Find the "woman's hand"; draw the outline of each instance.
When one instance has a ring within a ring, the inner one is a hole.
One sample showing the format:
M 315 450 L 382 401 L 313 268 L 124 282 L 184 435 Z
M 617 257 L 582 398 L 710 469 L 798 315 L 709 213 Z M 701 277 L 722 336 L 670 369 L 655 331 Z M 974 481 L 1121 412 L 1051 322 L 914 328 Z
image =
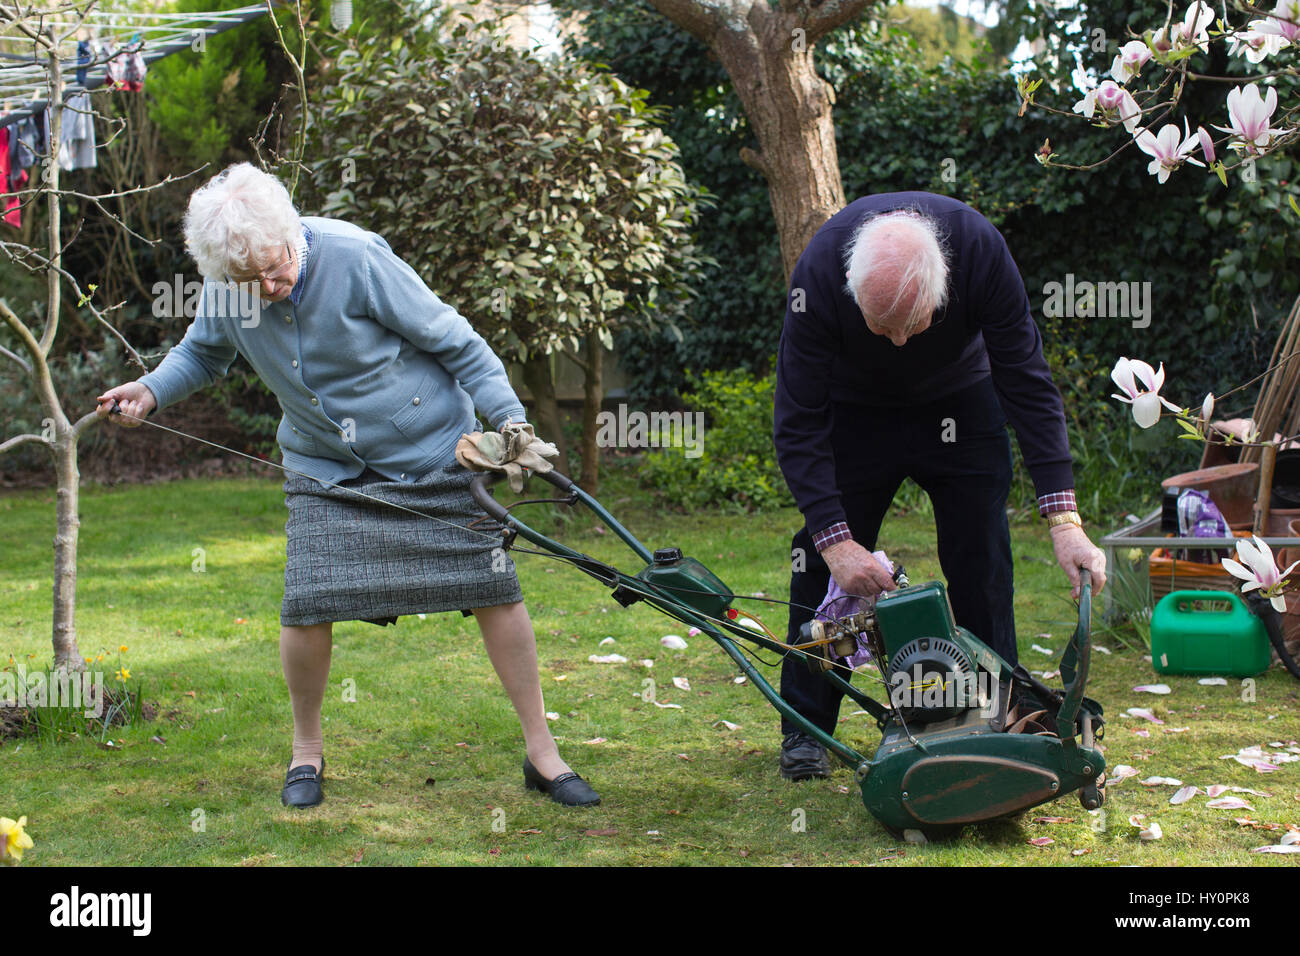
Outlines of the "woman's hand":
M 96 411 L 101 417 L 108 416 L 110 421 L 125 427 L 137 427 L 142 423 L 137 419 L 144 419 L 157 405 L 157 400 L 148 387 L 136 382 L 131 382 L 114 387 L 96 398 L 98 405 Z M 109 416 L 115 399 L 118 403 L 119 409 L 123 414 Z

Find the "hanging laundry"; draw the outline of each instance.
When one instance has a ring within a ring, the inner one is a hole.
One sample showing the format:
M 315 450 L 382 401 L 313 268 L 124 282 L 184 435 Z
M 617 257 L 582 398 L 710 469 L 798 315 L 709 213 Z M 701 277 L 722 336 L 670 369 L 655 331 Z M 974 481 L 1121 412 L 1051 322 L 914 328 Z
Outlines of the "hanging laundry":
M 23 187 L 28 177 L 25 170 L 20 169 L 15 172 L 11 166 L 11 143 L 16 137 L 15 132 L 9 127 L 0 127 L 0 196 L 3 196 L 3 222 L 16 227 L 21 227 L 21 210 L 19 197 L 9 194 Z
M 147 67 L 143 55 L 143 41 L 140 34 L 136 33 L 132 38 L 128 48 L 130 52 L 125 53 L 126 60 L 123 75 L 124 87 L 129 91 L 138 92 L 142 91 L 143 83 L 147 73 Z
M 87 84 L 87 68 L 92 62 L 91 46 L 89 40 L 83 40 L 78 42 L 77 49 L 77 59 L 76 82 L 84 88 Z
M 126 55 L 115 41 L 108 45 L 101 45 L 101 57 L 106 60 L 106 69 L 109 86 L 114 89 L 125 89 L 126 75 Z
M 63 111 L 58 158 L 60 166 L 65 170 L 92 168 L 97 165 L 93 104 L 89 93 L 81 91 L 67 97 Z

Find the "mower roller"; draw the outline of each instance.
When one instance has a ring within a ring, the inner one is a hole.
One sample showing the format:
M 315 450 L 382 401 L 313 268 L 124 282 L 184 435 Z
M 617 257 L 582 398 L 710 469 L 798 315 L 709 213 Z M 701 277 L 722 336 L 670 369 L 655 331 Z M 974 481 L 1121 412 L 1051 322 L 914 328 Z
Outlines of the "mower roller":
M 1084 695 L 1090 668 L 1090 572 L 1082 569 L 1078 623 L 1059 661 L 1064 690 L 1049 688 L 1021 667 L 1013 667 L 969 631 L 957 625 L 941 581 L 911 586 L 901 568 L 894 573 L 899 587 L 841 617 L 817 617 L 802 629 L 799 643 L 786 645 L 765 628 L 760 632 L 740 625 L 735 594 L 703 564 L 672 547 L 650 551 L 594 499 L 565 476 L 553 471 L 535 475 L 557 487 L 564 497 L 521 501 L 507 508 L 493 497 L 490 486 L 504 476 L 492 473 L 477 474 L 470 486 L 474 499 L 501 528 L 505 549 L 521 537 L 568 561 L 612 590 L 612 597 L 625 607 L 642 601 L 711 637 L 780 714 L 818 741 L 854 771 L 865 808 L 893 835 L 914 828 L 931 840 L 951 835 L 967 824 L 1007 817 L 1075 791 L 1087 811 L 1104 803 L 1104 758 L 1097 744 L 1103 733 L 1102 706 Z M 738 641 L 802 660 L 873 716 L 882 737 L 871 758 L 816 727 L 787 703 L 746 657 Z M 529 528 L 510 509 L 539 501 L 587 507 L 646 565 L 632 576 Z M 850 684 L 839 671 L 851 672 L 842 661 L 862 644 L 868 649 L 888 692 L 885 705 Z

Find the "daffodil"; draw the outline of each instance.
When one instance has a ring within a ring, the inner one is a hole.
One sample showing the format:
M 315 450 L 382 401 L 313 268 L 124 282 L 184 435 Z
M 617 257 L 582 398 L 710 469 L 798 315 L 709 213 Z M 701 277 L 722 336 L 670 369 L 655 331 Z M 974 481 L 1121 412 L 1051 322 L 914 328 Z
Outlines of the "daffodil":
M 122 653 L 126 653 L 128 650 L 128 646 L 124 644 L 119 647 L 119 651 Z
M 117 680 L 125 682 L 130 676 L 130 670 L 124 666 L 119 668 L 117 675 Z
M 1274 609 L 1281 613 L 1286 611 L 1286 604 L 1282 592 L 1287 576 L 1300 562 L 1294 562 L 1285 571 L 1279 572 L 1269 545 L 1254 535 L 1251 539 L 1240 539 L 1236 545 L 1237 554 L 1244 564 L 1227 558 L 1221 559 L 1222 566 L 1232 575 L 1245 581 L 1240 590 L 1244 592 L 1259 588 L 1261 595 L 1269 599 Z
M 0 817 L 0 862 L 21 862 L 23 851 L 32 848 L 34 844 L 30 836 L 26 834 L 24 830 L 27 820 L 26 816 L 22 816 L 16 821 L 6 817 Z

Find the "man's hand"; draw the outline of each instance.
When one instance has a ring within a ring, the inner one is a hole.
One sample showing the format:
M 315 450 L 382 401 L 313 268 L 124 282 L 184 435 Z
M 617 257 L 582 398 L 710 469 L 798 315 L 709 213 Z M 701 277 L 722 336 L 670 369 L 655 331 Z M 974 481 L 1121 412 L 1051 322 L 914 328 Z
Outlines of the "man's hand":
M 855 541 L 846 540 L 835 543 L 821 552 L 821 556 L 829 568 L 834 579 L 847 594 L 865 597 L 873 597 L 884 591 L 895 590 L 897 586 L 886 569 L 876 560 L 870 552 Z
M 96 398 L 98 405 L 96 411 L 101 417 L 108 416 L 110 421 L 124 427 L 138 427 L 141 423 L 138 419 L 143 419 L 157 406 L 157 400 L 148 387 L 136 382 L 131 382 L 112 388 Z M 121 415 L 109 415 L 115 398 L 118 403 Z
M 1063 523 L 1050 529 L 1056 558 L 1059 564 L 1065 571 L 1072 585 L 1072 595 L 1077 601 L 1080 590 L 1080 579 L 1079 568 L 1086 567 L 1092 572 L 1093 594 L 1100 594 L 1105 584 L 1106 559 L 1104 553 L 1094 545 L 1081 527 L 1072 523 Z

